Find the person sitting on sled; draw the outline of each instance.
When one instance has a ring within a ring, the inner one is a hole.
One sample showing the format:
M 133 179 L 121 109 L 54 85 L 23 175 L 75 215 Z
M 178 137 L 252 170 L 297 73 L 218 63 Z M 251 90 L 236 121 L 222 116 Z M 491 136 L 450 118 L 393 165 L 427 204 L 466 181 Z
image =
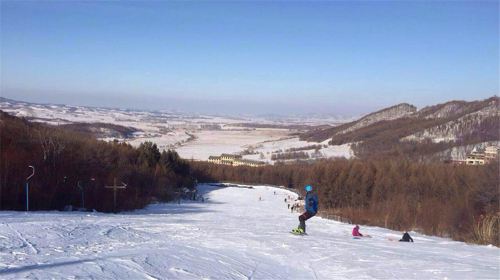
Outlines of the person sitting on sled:
M 299 224 L 298 228 L 293 231 L 300 234 L 305 234 L 306 232 L 306 226 L 305 221 L 315 216 L 318 210 L 318 198 L 316 194 L 312 192 L 313 188 L 309 185 L 305 186 L 306 194 L 304 201 L 305 203 L 305 212 L 299 216 Z
M 352 235 L 355 237 L 363 237 L 363 233 L 362 235 L 359 231 L 359 225 L 357 225 L 353 228 L 352 233 Z
M 402 237 L 403 238 L 398 241 L 402 242 L 414 242 L 412 238 L 411 237 L 408 232 L 405 232 Z

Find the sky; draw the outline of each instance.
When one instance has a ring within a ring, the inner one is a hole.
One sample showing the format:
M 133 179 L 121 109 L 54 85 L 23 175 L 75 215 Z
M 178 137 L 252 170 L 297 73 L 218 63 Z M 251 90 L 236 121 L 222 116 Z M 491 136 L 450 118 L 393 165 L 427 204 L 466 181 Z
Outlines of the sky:
M 421 107 L 451 100 L 477 100 L 499 94 L 499 1 L 330 1 L 262 2 L 136 1 L 1 1 L 0 96 L 34 102 L 144 109 L 164 109 L 204 113 L 253 114 L 326 114 L 350 116 L 366 113 L 402 102 L 407 102 Z

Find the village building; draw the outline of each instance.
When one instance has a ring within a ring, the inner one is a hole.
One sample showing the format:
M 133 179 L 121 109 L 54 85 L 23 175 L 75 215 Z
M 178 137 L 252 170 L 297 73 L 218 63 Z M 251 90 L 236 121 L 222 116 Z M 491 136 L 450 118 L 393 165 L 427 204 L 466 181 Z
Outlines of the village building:
M 496 146 L 489 146 L 488 148 L 487 146 L 484 152 L 485 158 L 488 160 L 494 160 L 498 159 L 499 155 L 499 152 L 500 148 Z
M 232 161 L 240 159 L 242 159 L 242 156 L 241 155 L 225 154 L 221 154 L 220 158 L 223 160 Z
M 263 162 L 251 160 L 242 159 L 238 159 L 233 161 L 233 166 L 246 166 L 257 167 L 265 165 L 265 163 Z
M 209 159 L 208 160 L 210 163 L 221 164 L 221 158 L 217 156 L 209 156 Z
M 257 167 L 264 166 L 265 162 L 243 159 L 241 155 L 225 154 L 221 154 L 221 156 L 210 156 L 208 160 L 210 162 L 216 164 L 220 164 L 234 166 L 244 166 Z
M 470 153 L 472 154 L 467 155 L 466 162 L 467 165 L 483 165 L 486 163 L 485 159 L 485 155 L 481 153 L 475 152 Z
M 499 147 L 495 146 L 487 146 L 484 151 L 476 151 L 476 150 L 467 155 L 466 159 L 465 161 L 466 165 L 483 165 L 487 164 L 492 161 L 497 160 L 499 156 Z

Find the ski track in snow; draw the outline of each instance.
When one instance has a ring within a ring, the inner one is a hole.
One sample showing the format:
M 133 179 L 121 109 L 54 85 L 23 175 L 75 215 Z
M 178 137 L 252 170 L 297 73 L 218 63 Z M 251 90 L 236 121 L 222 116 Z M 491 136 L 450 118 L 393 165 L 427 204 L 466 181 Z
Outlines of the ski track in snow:
M 376 227 L 361 227 L 361 232 L 369 234 L 374 238 L 355 240 L 350 237 L 351 225 L 315 217 L 307 222 L 308 236 L 295 236 L 288 232 L 298 224 L 298 213 L 290 213 L 284 200 L 287 195 L 296 196 L 286 190 L 263 186 L 248 188 L 219 188 L 201 184 L 199 191 L 206 199 L 206 203 L 190 202 L 150 205 L 146 209 L 117 214 L 66 212 L 0 212 L 0 279 L 191 279 L 418 279 L 500 279 L 500 251 L 497 247 L 472 245 L 441 238 L 412 233 L 415 243 L 392 242 L 388 239 L 398 239 L 402 233 Z

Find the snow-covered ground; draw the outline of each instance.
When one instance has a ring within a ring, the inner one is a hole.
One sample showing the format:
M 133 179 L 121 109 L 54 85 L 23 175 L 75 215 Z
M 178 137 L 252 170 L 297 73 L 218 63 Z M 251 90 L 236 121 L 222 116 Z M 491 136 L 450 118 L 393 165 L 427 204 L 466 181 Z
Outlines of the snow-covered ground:
M 137 146 L 146 141 L 155 142 L 160 150 L 174 149 L 185 159 L 208 160 L 209 156 L 217 156 L 223 153 L 241 153 L 251 147 L 256 153 L 244 157 L 248 159 L 261 160 L 272 163 L 272 153 L 278 150 L 286 151 L 291 148 L 299 148 L 316 144 L 321 144 L 325 146 L 318 153 L 313 150 L 303 150 L 313 158 L 352 157 L 351 145 L 333 146 L 324 145 L 328 142 L 320 143 L 301 141 L 296 137 L 289 136 L 299 131 L 292 126 L 301 125 L 335 125 L 348 121 L 327 116 L 320 117 L 301 117 L 273 118 L 245 116 L 217 116 L 161 111 L 156 112 L 107 108 L 99 108 L 79 106 L 37 104 L 13 101 L 4 101 L 0 100 L 0 110 L 4 111 L 19 117 L 26 117 L 35 122 L 42 122 L 54 125 L 77 123 L 93 123 L 97 122 L 108 123 L 134 128 L 138 130 L 133 137 L 125 139 L 117 139 L 112 136 L 100 138 L 106 141 L 118 140 Z M 255 124 L 285 126 L 281 128 L 252 128 Z
M 209 156 L 218 156 L 223 153 L 239 153 L 246 149 L 246 147 L 258 144 L 265 141 L 272 141 L 277 140 L 289 133 L 289 131 L 284 129 L 257 129 L 248 131 L 242 129 L 238 130 L 199 131 L 195 133 L 196 139 L 188 142 L 175 149 L 181 157 L 187 159 L 208 160 Z
M 350 237 L 351 225 L 314 217 L 307 222 L 308 236 L 296 236 L 289 233 L 290 229 L 297 226 L 297 213 L 290 213 L 284 200 L 286 196 L 293 194 L 285 190 L 262 186 L 251 188 L 220 188 L 203 185 L 200 189 L 206 199 L 205 203 L 191 202 L 152 205 L 143 210 L 118 214 L 46 212 L 0 212 L 0 279 L 258 279 L 498 279 L 500 274 L 500 250 L 496 247 L 471 245 L 446 239 L 411 233 L 416 243 L 401 243 L 387 240 L 400 237 L 402 233 L 380 228 L 362 226 L 360 231 L 374 237 L 367 239 L 355 240 Z
M 249 148 L 255 152 L 255 154 L 245 155 L 244 158 L 248 159 L 265 161 L 271 163 L 272 163 L 272 154 L 285 153 L 292 151 L 289 149 L 300 149 L 299 152 L 304 152 L 309 154 L 311 158 L 342 158 L 340 157 L 350 158 L 354 155 L 352 150 L 350 144 L 336 145 L 328 145 L 329 139 L 319 143 L 303 141 L 296 137 L 283 137 L 285 138 L 269 141 L 260 142 L 254 145 L 247 145 L 246 148 Z M 322 147 L 317 150 L 315 149 L 302 149 L 313 145 Z

